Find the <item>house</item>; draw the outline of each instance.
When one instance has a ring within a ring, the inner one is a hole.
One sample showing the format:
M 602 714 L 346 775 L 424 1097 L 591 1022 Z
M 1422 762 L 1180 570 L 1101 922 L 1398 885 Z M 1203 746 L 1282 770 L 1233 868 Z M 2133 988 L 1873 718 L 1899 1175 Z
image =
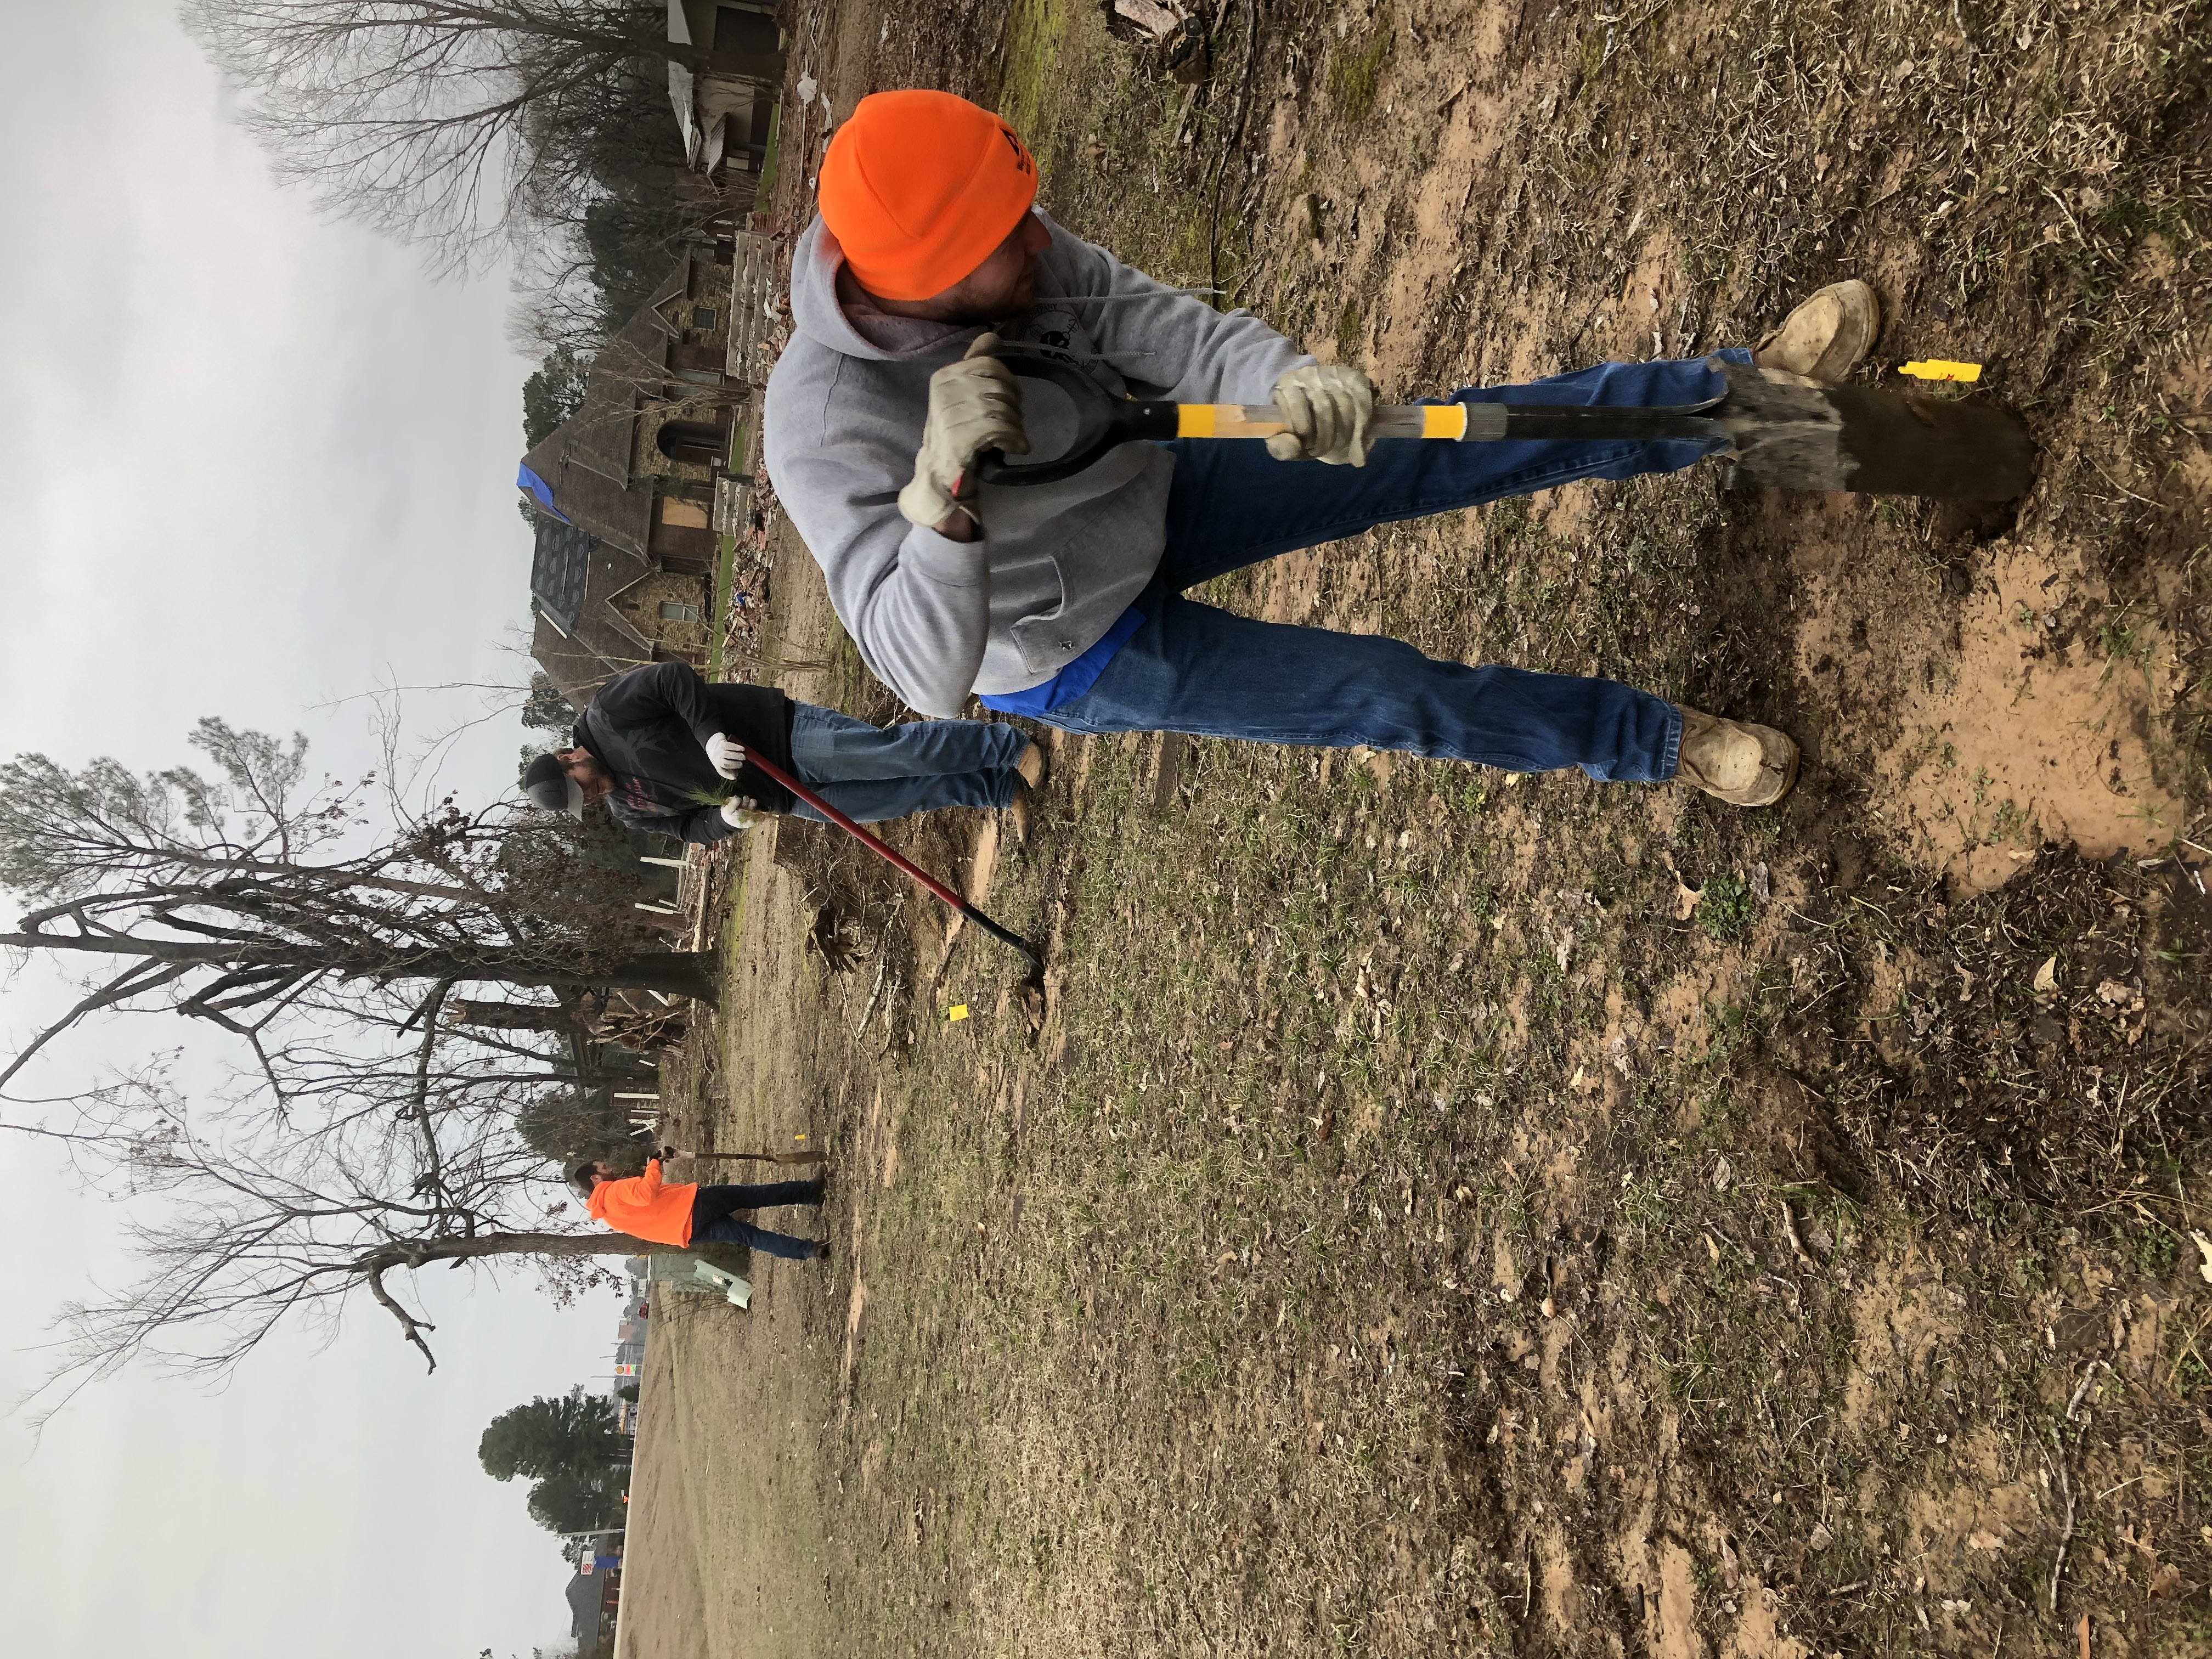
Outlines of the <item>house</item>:
M 725 188 L 743 191 L 747 180 L 757 181 L 767 164 L 774 113 L 784 72 L 786 38 L 776 21 L 773 0 L 667 0 L 667 38 L 672 44 L 702 48 L 693 67 L 671 62 L 670 95 L 692 168 L 705 174 L 720 173 Z
M 586 1659 L 611 1650 L 620 1599 L 621 1573 L 618 1563 L 607 1570 L 576 1573 L 564 1593 L 571 1614 L 571 1630 L 579 1659 Z
M 531 586 L 535 618 L 532 653 L 564 696 L 580 708 L 607 678 L 643 663 L 673 659 L 705 664 L 718 541 L 711 525 L 716 482 L 724 471 L 738 402 L 750 389 L 729 380 L 731 273 L 724 249 L 688 252 L 641 310 L 601 348 L 589 371 L 580 406 L 523 458 L 517 482 L 536 510 Z

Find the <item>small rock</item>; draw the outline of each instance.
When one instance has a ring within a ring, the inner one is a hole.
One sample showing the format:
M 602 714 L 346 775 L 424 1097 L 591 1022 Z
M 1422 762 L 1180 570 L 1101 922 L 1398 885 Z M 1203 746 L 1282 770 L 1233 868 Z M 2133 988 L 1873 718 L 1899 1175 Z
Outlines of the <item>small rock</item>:
M 1826 1550 L 1833 1542 L 1833 1535 L 1824 1524 L 1816 1523 L 1809 1536 L 1808 1541 L 1810 1548 L 1816 1553 Z

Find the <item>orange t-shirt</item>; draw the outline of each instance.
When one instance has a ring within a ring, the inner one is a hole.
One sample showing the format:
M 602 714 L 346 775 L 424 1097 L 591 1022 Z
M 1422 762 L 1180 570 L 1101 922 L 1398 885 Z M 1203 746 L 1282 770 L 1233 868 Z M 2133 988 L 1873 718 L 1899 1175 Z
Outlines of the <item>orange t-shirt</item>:
M 682 1247 L 688 1245 L 692 1228 L 691 1211 L 696 1183 L 664 1184 L 659 1159 L 649 1161 L 640 1177 L 599 1182 L 593 1188 L 588 1202 L 588 1214 L 616 1231 L 646 1240 Z

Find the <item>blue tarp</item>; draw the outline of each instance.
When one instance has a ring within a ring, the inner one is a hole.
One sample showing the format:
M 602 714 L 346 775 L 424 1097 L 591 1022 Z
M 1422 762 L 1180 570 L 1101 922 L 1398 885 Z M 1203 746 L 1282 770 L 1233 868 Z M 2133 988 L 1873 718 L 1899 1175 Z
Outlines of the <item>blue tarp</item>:
M 571 522 L 555 503 L 553 490 L 546 482 L 526 465 L 519 467 L 517 486 L 527 492 L 550 513 L 565 524 Z

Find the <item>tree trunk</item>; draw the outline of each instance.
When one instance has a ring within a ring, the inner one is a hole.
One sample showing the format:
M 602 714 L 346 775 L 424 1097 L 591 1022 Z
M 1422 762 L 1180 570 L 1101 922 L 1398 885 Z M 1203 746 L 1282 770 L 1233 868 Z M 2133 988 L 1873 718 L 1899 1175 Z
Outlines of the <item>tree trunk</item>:
M 570 1001 L 553 1006 L 455 999 L 446 1003 L 442 1017 L 447 1023 L 474 1025 L 498 1030 L 542 1032 L 585 1031 L 589 1028 L 577 1005 Z
M 418 1269 L 441 1263 L 530 1255 L 570 1259 L 595 1255 L 678 1256 L 705 1260 L 726 1268 L 742 1247 L 707 1244 L 694 1248 L 669 1244 L 610 1231 L 585 1234 L 544 1232 L 501 1233 L 400 1243 L 362 1256 L 355 1266 L 363 1273 L 403 1268 Z
M 335 973 L 342 977 L 474 981 L 575 990 L 600 987 L 653 991 L 716 1005 L 719 1000 L 720 951 L 660 953 L 627 958 L 600 968 L 567 968 L 538 963 L 520 951 L 489 945 L 479 951 L 414 950 L 396 944 L 386 952 L 338 949 L 319 952 L 295 941 L 274 939 L 242 944 L 20 932 L 0 935 L 0 947 L 67 951 L 236 969 L 264 967 Z

